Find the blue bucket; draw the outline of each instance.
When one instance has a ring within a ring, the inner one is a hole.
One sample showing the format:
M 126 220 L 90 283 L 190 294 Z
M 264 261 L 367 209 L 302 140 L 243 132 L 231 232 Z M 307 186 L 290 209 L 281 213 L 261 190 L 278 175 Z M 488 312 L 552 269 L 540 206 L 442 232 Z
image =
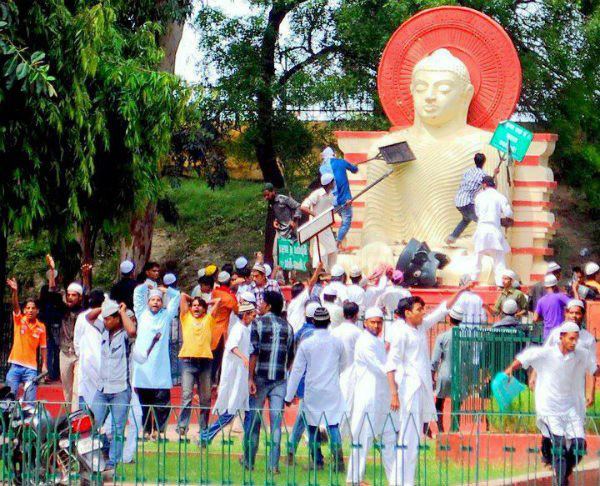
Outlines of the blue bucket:
M 498 372 L 491 383 L 491 388 L 493 395 L 497 401 L 500 411 L 504 412 L 509 409 L 511 404 L 520 393 L 528 387 L 513 377 L 509 380 L 508 376 L 503 372 Z

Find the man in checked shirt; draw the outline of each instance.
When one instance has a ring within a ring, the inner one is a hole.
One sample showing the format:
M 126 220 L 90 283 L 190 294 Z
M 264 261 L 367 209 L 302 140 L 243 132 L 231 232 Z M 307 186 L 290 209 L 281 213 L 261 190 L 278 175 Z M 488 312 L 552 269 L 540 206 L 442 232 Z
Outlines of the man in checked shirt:
M 249 370 L 249 409 L 244 418 L 244 457 L 240 460 L 247 469 L 253 469 L 259 442 L 263 408 L 268 397 L 269 403 L 270 441 L 272 446 L 269 452 L 268 465 L 269 471 L 274 474 L 279 473 L 279 467 L 281 432 L 281 423 L 283 414 L 287 372 L 291 366 L 294 354 L 293 346 L 294 336 L 291 325 L 281 317 L 284 301 L 280 293 L 267 290 L 258 304 L 260 317 L 252 322 L 250 335 L 252 351 L 250 355 Z
M 461 181 L 459 188 L 455 197 L 455 204 L 462 217 L 461 221 L 457 225 L 453 232 L 446 239 L 446 243 L 450 245 L 456 242 L 471 221 L 477 221 L 474 205 L 474 199 L 481 186 L 484 177 L 487 175 L 483 169 L 486 159 L 484 153 L 477 153 L 474 157 L 475 167 L 472 167 L 465 172 Z M 494 180 L 500 169 L 497 167 L 494 171 Z

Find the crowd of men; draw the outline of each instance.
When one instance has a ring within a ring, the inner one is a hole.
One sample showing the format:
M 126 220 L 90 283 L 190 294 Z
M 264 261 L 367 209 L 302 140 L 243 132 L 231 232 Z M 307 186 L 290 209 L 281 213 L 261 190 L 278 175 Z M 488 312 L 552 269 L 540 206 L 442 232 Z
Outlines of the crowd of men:
M 465 273 L 457 293 L 428 313 L 423 300 L 403 285 L 403 272 L 381 263 L 371 275 L 364 275 L 359 267 L 345 268 L 335 262 L 352 217 L 347 172 L 357 168 L 325 150 L 319 186 L 300 204 L 266 184 L 262 195 L 272 207 L 277 237 L 293 235 L 303 212 L 313 217 L 332 205 L 339 208 L 344 222 L 336 237 L 330 228 L 320 234 L 318 249 L 313 249 L 313 273 L 307 281 L 292 283 L 288 302 L 282 294 L 283 273 L 276 263 L 272 269 L 258 252 L 253 262 L 242 256 L 224 265 L 209 264 L 198 271 L 198 284 L 188 293 L 179 288 L 177 275 L 150 261 L 140 270 L 128 259 L 120 264 L 121 278 L 109 289 L 85 289 L 76 281 L 61 290 L 54 260 L 48 255 L 47 281 L 38 300 L 27 299 L 21 307 L 16 279 L 6 281 L 12 292 L 14 332 L 7 383 L 17 394 L 20 385 L 36 376 L 40 349 L 42 369 L 61 381 L 65 400 L 72 408 L 89 407 L 97 424 L 111 432 L 108 467 L 133 460 L 139 431 L 150 441 L 165 434 L 171 408 L 172 373 L 170 348 L 172 332 L 180 333 L 181 404 L 176 408 L 178 434 L 186 437 L 192 419 L 194 388 L 199 398 L 199 443 L 207 444 L 238 415 L 243 414 L 244 450 L 241 464 L 250 470 L 254 467 L 265 405 L 268 399 L 271 445 L 266 465 L 274 474 L 279 471 L 282 410 L 298 400 L 298 414 L 291 434 L 288 461 L 292 462 L 303 433 L 307 430 L 313 467 L 324 468 L 319 428 L 327 428 L 333 465 L 339 470 L 345 467 L 341 444 L 343 434 L 349 434 L 355 444 L 348 459 L 347 479 L 350 484 L 364 484 L 365 465 L 372 442 L 379 437 L 388 483 L 413 485 L 421 433 L 434 420 L 442 432 L 441 409 L 449 393 L 452 329 L 438 335 L 431 357 L 427 332 L 439 323 L 467 327 L 493 323 L 493 328 L 526 331 L 529 314 L 543 329 L 544 347 L 525 350 L 507 370 L 508 375 L 520 367 L 533 367 L 531 386 L 535 386 L 537 412 L 544 439 L 565 450 L 559 460 L 546 453 L 545 458 L 565 482 L 577 461 L 571 447 L 582 447 L 586 403 L 593 403 L 594 383 L 585 391 L 585 372 L 596 374 L 595 338 L 584 329 L 585 300 L 595 299 L 600 292 L 600 267 L 593 261 L 573 270 L 572 279 L 563 282 L 561 266 L 550 261 L 544 280 L 523 294 L 516 274 L 505 267 L 498 248 L 497 282 L 501 292 L 494 307 L 487 306 L 475 291 L 477 274 Z M 485 218 L 485 208 L 495 211 L 492 226 L 499 230 L 504 203 L 493 191 L 474 211 L 457 203 L 464 219 L 448 240 L 456 239 L 472 218 Z M 482 176 L 483 189 L 474 196 L 476 200 L 495 185 L 492 177 Z M 475 235 L 488 243 L 497 232 L 483 230 Z M 574 380 L 552 380 L 552 374 L 573 373 Z M 26 401 L 35 400 L 36 386 L 28 388 Z M 560 413 L 561 421 L 547 418 Z M 126 441 L 115 439 L 125 433 Z
M 284 298 L 276 274 L 258 253 L 255 263 L 241 256 L 232 264 L 206 266 L 198 272 L 198 285 L 188 294 L 177 288 L 177 276 L 162 272 L 159 264 L 150 261 L 137 276 L 132 262 L 125 260 L 120 264 L 121 278 L 107 293 L 97 288 L 88 293 L 75 281 L 60 291 L 53 259 L 48 257 L 48 283 L 45 297 L 60 305 L 54 312 L 61 317 L 58 338 L 60 374 L 65 400 L 75 407 L 89 407 L 99 425 L 109 418 L 113 438 L 125 433 L 126 441 L 111 440 L 109 466 L 134 459 L 138 426 L 149 440 L 164 435 L 171 409 L 170 333 L 180 325 L 182 341 L 179 353 L 183 402 L 177 408 L 177 429 L 182 436 L 188 434 L 195 386 L 201 411 L 198 416 L 201 443 L 208 443 L 239 414 L 244 413 L 244 467 L 253 468 L 259 441 L 263 410 L 268 399 L 272 442 L 267 465 L 275 474 L 279 469 L 281 428 L 284 407 L 299 399 L 297 419 L 291 434 L 288 461 L 293 461 L 294 452 L 306 428 L 314 467 L 324 468 L 319 427 L 327 428 L 335 468 L 344 467 L 340 437 L 346 432 L 363 447 L 352 449 L 348 466 L 348 482 L 361 484 L 370 444 L 378 436 L 384 445 L 384 464 L 390 484 L 412 484 L 422 430 L 433 420 L 442 431 L 441 411 L 450 383 L 451 329 L 438 335 L 431 360 L 428 343 L 428 330 L 440 322 L 465 326 L 482 325 L 495 318 L 494 327 L 520 329 L 528 312 L 542 324 L 546 347 L 568 351 L 579 335 L 579 359 L 593 359 L 577 370 L 595 372 L 595 337 L 582 328 L 586 309 L 579 295 L 592 296 L 599 285 L 597 264 L 585 264 L 583 278 L 576 272 L 565 290 L 560 267 L 552 261 L 540 289 L 533 285 L 528 297 L 521 292 L 514 272 L 503 272 L 501 293 L 494 307 L 486 306 L 474 290 L 475 281 L 466 274 L 457 293 L 428 314 L 423 300 L 403 286 L 403 273 L 383 264 L 367 277 L 355 266 L 348 271 L 335 263 L 327 274 L 321 261 L 308 281 L 293 283 L 289 303 Z M 37 350 L 42 349 L 42 369 L 47 369 L 47 337 L 38 302 L 30 299 L 20 306 L 17 281 L 10 278 L 14 316 L 14 340 L 6 382 L 15 391 L 38 372 Z M 517 358 L 520 365 L 536 368 L 536 404 L 546 415 L 555 409 L 546 404 L 540 387 L 549 381 L 543 365 L 550 358 L 524 355 Z M 594 389 L 575 390 L 571 381 L 567 383 L 582 424 L 585 416 L 585 401 L 592 403 Z M 551 423 L 543 435 L 555 441 L 572 438 L 572 424 L 567 427 Z M 35 400 L 36 387 L 30 387 L 26 400 Z M 218 387 L 216 402 L 212 404 L 212 387 Z M 566 336 L 571 340 L 570 348 L 563 346 Z M 585 388 L 585 379 L 573 381 Z M 574 437 L 584 440 L 578 428 Z M 210 424 L 211 408 L 216 419 Z

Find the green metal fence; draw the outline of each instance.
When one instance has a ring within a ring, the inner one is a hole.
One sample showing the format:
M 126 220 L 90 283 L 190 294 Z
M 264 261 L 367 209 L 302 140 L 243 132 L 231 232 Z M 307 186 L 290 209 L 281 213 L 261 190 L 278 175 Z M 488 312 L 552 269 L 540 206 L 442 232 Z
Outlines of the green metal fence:
M 98 471 L 86 472 L 78 457 L 79 444 L 87 435 L 70 426 L 65 430 L 61 422 L 47 412 L 54 407 L 44 403 L 36 403 L 30 425 L 19 424 L 19 417 L 26 420 L 31 415 L 18 408 L 11 417 L 2 419 L 1 484 L 150 484 L 253 485 L 339 485 L 347 483 L 349 470 L 357 464 L 348 458 L 368 447 L 346 430 L 343 436 L 343 463 L 336 462 L 325 437 L 321 443 L 325 466 L 318 468 L 304 439 L 293 456 L 291 440 L 292 424 L 282 416 L 281 457 L 278 470 L 266 468 L 266 459 L 275 445 L 267 418 L 259 415 L 262 427 L 258 452 L 253 469 L 246 468 L 238 461 L 243 457 L 244 437 L 240 423 L 243 419 L 243 413 L 210 442 L 199 443 L 197 425 L 201 410 L 193 409 L 191 431 L 181 438 L 177 435 L 173 424 L 179 413 L 177 406 L 171 409 L 171 424 L 155 439 L 140 436 L 135 442 L 133 463 L 117 465 L 113 475 Z M 453 421 L 467 423 L 460 431 L 421 439 L 414 483 L 421 485 L 494 484 L 550 484 L 553 472 L 542 464 L 540 435 L 530 429 L 534 418 L 531 414 L 506 414 L 454 413 Z M 598 471 L 600 442 L 594 422 L 588 422 L 588 452 L 575 451 L 577 457 L 586 456 L 573 474 L 571 484 L 598 484 Z M 389 484 L 384 459 L 387 445 L 377 437 L 366 453 L 366 471 L 364 479 L 373 485 Z M 119 433 L 115 439 L 126 443 L 130 435 L 135 439 L 136 427 L 131 424 L 123 433 Z M 487 424 L 491 417 L 505 425 L 502 432 L 489 430 Z M 409 480 L 399 477 L 402 467 L 396 469 L 391 484 L 410 484 Z M 394 456 L 404 449 L 399 433 L 393 446 Z M 99 441 L 102 437 L 99 430 L 87 439 Z M 341 428 L 349 421 L 345 417 Z

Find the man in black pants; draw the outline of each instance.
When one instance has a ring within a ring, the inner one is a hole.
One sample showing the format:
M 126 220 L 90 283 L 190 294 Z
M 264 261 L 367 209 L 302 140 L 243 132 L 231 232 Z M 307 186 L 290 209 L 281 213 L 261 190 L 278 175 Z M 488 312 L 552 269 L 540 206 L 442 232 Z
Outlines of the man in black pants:
M 457 210 L 461 213 L 462 218 L 452 233 L 446 239 L 446 244 L 453 244 L 459 238 L 470 222 L 477 221 L 477 217 L 475 213 L 474 200 L 475 196 L 481 187 L 483 178 L 487 175 L 483 169 L 486 159 L 484 153 L 477 153 L 474 157 L 475 166 L 468 169 L 464 174 L 457 193 L 455 197 L 455 203 Z M 499 172 L 499 168 L 494 169 L 494 179 Z

